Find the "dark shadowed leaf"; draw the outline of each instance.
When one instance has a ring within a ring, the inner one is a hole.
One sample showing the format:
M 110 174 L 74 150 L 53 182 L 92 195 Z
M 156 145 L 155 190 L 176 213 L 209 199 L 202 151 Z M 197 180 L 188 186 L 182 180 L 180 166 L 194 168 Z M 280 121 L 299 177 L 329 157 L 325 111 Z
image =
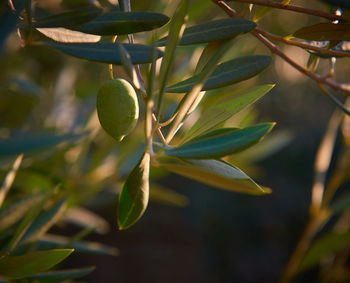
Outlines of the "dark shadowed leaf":
M 197 121 L 185 134 L 183 141 L 186 141 L 190 138 L 206 132 L 212 129 L 218 125 L 224 122 L 235 114 L 256 101 L 272 89 L 274 85 L 265 85 L 261 86 L 253 87 L 249 89 L 239 93 L 232 98 L 217 102 L 209 107 L 202 113 L 200 117 Z
M 350 230 L 343 232 L 330 232 L 325 235 L 314 242 L 310 247 L 302 260 L 298 270 L 299 272 L 310 268 L 318 264 L 322 258 L 332 255 L 346 246 L 350 244 Z
M 313 25 L 304 27 L 296 31 L 293 35 L 295 37 L 307 40 L 319 41 L 336 40 L 341 40 L 346 41 L 350 40 L 350 24 L 341 24 L 323 23 Z
M 269 188 L 263 188 L 256 184 L 252 179 L 239 169 L 230 164 L 220 160 L 184 160 L 173 157 L 160 157 L 158 166 L 172 172 L 195 180 L 214 187 L 231 191 L 236 192 L 256 195 L 260 195 L 270 193 Z
M 47 42 L 42 42 L 42 44 L 61 51 L 70 55 L 80 58 L 106 63 L 112 64 L 117 64 L 121 65 L 122 63 L 116 44 L 109 42 L 85 43 L 69 43 Z M 152 47 L 144 45 L 134 44 L 123 44 L 123 46 L 130 55 L 131 57 L 131 61 L 135 64 L 149 63 L 152 62 Z M 159 58 L 162 56 L 162 52 L 157 49 L 156 52 L 156 57 Z
M 179 42 L 179 45 L 188 45 L 193 44 L 206 43 L 215 41 L 231 39 L 240 34 L 248 32 L 255 28 L 256 24 L 250 21 L 244 19 L 232 18 L 228 18 L 204 23 L 194 26 L 185 29 L 184 33 Z M 167 37 L 166 37 L 159 40 L 156 44 L 161 46 L 165 44 Z
M 95 267 L 85 267 L 87 268 L 72 269 L 53 271 L 42 273 L 32 276 L 31 276 L 27 279 L 42 282 L 48 282 L 46 283 L 53 282 L 60 282 L 71 279 L 78 278 L 85 276 L 93 271 L 94 271 Z
M 256 75 L 266 68 L 270 64 L 271 60 L 270 56 L 258 55 L 251 55 L 238 58 L 225 62 L 217 66 L 216 68 L 204 85 L 202 90 L 208 90 L 230 85 L 250 78 Z M 197 81 L 201 74 L 198 74 L 184 81 L 175 84 L 166 88 L 167 92 L 179 93 L 186 92 L 190 91 Z
M 80 31 L 86 33 L 100 35 L 122 35 L 135 33 L 155 29 L 162 26 L 168 22 L 169 18 L 165 15 L 159 13 L 139 11 L 133 12 L 129 12 L 112 11 L 101 14 L 93 20 L 89 22 L 82 25 L 73 27 L 74 30 Z
M 31 276 L 49 269 L 63 260 L 70 255 L 73 251 L 73 249 L 58 249 L 56 250 L 52 250 L 32 252 L 28 253 L 24 255 L 16 256 L 7 256 L 1 259 L 0 260 L 0 275 L 12 279 L 17 279 L 26 277 Z
M 275 123 L 267 123 L 253 126 L 242 129 L 232 128 L 225 128 L 212 131 L 201 136 L 196 137 L 179 147 L 170 148 L 165 151 L 166 155 L 184 158 L 197 159 L 207 159 L 218 158 L 235 153 L 239 152 L 257 143 L 271 130 Z
M 79 134 L 70 133 L 58 136 L 52 133 L 43 133 L 41 134 L 35 134 L 37 135 L 31 134 L 23 135 L 12 138 L 6 139 L 0 139 L 0 157 L 3 156 L 17 155 L 21 153 L 31 153 L 35 151 L 55 146 L 64 142 L 72 141 L 83 136 Z
M 85 23 L 90 21 L 97 17 L 102 11 L 96 8 L 81 8 L 79 9 L 62 13 L 48 16 L 44 18 L 39 19 L 35 19 L 32 23 L 33 27 L 38 28 L 45 28 L 66 27 L 71 27 Z
M 118 204 L 118 223 L 119 229 L 125 229 L 133 225 L 143 214 L 146 209 L 148 203 L 149 195 L 149 178 L 150 156 L 148 153 L 145 153 L 139 162 L 129 175 L 123 187 L 119 197 Z

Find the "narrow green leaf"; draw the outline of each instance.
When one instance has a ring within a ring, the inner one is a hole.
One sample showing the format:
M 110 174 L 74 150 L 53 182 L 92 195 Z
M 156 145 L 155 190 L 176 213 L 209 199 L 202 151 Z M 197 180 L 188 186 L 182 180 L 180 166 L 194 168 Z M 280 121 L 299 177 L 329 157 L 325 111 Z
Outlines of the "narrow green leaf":
M 275 123 L 266 123 L 241 129 L 232 128 L 230 129 L 219 129 L 195 138 L 179 147 L 166 149 L 165 153 L 170 156 L 195 159 L 212 159 L 218 158 L 239 152 L 257 143 L 271 130 Z
M 203 50 L 201 55 L 199 59 L 194 73 L 197 74 L 201 72 L 209 61 L 213 56 L 220 48 L 224 42 L 222 41 L 218 41 L 220 42 L 214 42 L 208 43 L 206 47 Z
M 158 166 L 172 172 L 195 180 L 214 187 L 240 193 L 259 195 L 270 193 L 269 189 L 261 187 L 257 184 L 248 176 L 238 168 L 221 160 L 184 160 L 172 157 L 160 157 Z
M 184 96 L 182 100 L 178 106 L 178 110 L 170 129 L 169 130 L 165 139 L 168 144 L 172 139 L 183 123 L 190 111 L 194 111 L 194 109 L 201 99 L 202 99 L 203 95 L 201 91 L 205 83 L 216 68 L 217 64 L 227 51 L 232 41 L 226 41 L 219 49 L 210 59 L 208 63 L 205 67 L 202 72 L 198 74 L 198 78 L 189 92 Z
M 7 256 L 1 259 L 0 260 L 0 275 L 12 279 L 18 279 L 23 278 L 34 275 L 38 273 L 46 271 L 60 262 L 70 255 L 73 251 L 73 249 L 58 249 L 54 250 L 40 251 L 28 253 L 24 255 L 16 256 Z
M 102 14 L 93 20 L 89 22 L 82 25 L 73 27 L 72 29 L 86 33 L 100 35 L 122 35 L 135 33 L 139 32 L 152 30 L 160 27 L 166 24 L 170 20 L 167 16 L 159 13 L 139 11 L 129 12 L 111 11 Z
M 100 41 L 101 37 L 102 36 L 93 35 L 67 29 L 63 28 L 37 28 L 38 31 L 43 34 L 47 37 L 59 42 L 72 43 L 92 42 L 96 42 Z
M 65 27 L 67 28 L 82 24 L 90 21 L 97 17 L 101 12 L 101 10 L 94 8 L 83 8 L 85 9 L 80 8 L 80 9 L 70 11 L 58 14 L 48 16 L 44 18 L 39 19 L 35 19 L 32 24 L 34 28 L 46 28 Z
M 19 220 L 24 217 L 24 216 L 28 211 L 39 203 L 45 198 L 47 194 L 45 193 L 39 193 L 37 194 L 33 194 L 19 200 L 11 205 L 0 211 L 0 231 L 2 231 L 8 228 L 14 224 Z
M 85 276 L 93 271 L 94 271 L 95 267 L 84 267 L 86 268 L 71 269 L 55 271 L 40 273 L 36 275 L 28 277 L 27 279 L 42 282 L 49 282 L 47 283 L 54 282 L 60 282 L 71 279 L 79 278 Z
M 0 139 L 0 156 L 6 156 L 17 155 L 22 153 L 26 154 L 27 153 L 31 153 L 40 150 L 55 146 L 62 143 L 62 142 L 66 142 L 74 140 L 83 136 L 80 134 L 69 133 L 59 136 L 52 133 L 42 133 L 40 134 L 30 134 L 18 136 L 13 138 L 5 139 Z
M 22 241 L 25 242 L 30 242 L 35 240 L 49 230 L 57 221 L 60 218 L 64 211 L 66 207 L 66 199 L 62 199 L 56 203 L 46 211 L 43 212 L 39 215 L 28 229 L 23 237 Z
M 270 56 L 260 55 L 252 55 L 238 58 L 225 62 L 217 66 L 204 85 L 202 90 L 208 90 L 230 85 L 241 81 L 246 80 L 256 75 L 266 68 L 270 64 L 271 60 Z M 191 90 L 198 80 L 201 74 L 198 74 L 184 81 L 175 84 L 166 88 L 166 92 L 179 93 L 186 92 Z
M 263 96 L 272 89 L 274 85 L 264 85 L 260 86 L 253 87 L 243 91 L 243 93 L 239 93 L 232 98 L 228 99 L 221 100 L 215 103 L 209 107 L 202 113 L 200 118 L 185 134 L 183 141 L 187 141 L 191 137 L 199 135 L 208 131 L 212 129 L 219 124 L 224 122 L 235 114 L 256 101 Z
M 330 256 L 340 250 L 346 246 L 350 244 L 350 230 L 344 232 L 330 232 L 325 235 L 314 242 L 310 247 L 303 258 L 299 267 L 298 272 L 300 272 L 310 268 L 318 264 L 323 257 Z
M 148 204 L 149 194 L 149 177 L 150 157 L 149 153 L 144 153 L 143 157 L 141 158 L 139 162 L 129 175 L 123 187 L 119 197 L 118 204 L 118 223 L 119 229 L 125 229 L 133 225 L 143 214 Z
M 187 45 L 205 43 L 211 42 L 231 39 L 242 33 L 248 32 L 252 30 L 256 27 L 255 23 L 244 19 L 234 18 L 227 18 L 208 22 L 187 28 L 186 28 L 180 41 L 179 40 L 179 45 Z M 166 37 L 159 40 L 156 44 L 161 46 L 165 44 L 167 37 Z
M 117 64 L 121 65 L 122 62 L 117 49 L 117 45 L 113 43 L 109 42 L 85 43 L 69 43 L 47 42 L 42 42 L 42 44 L 61 51 L 67 54 L 80 58 L 106 63 L 112 64 Z M 152 49 L 150 46 L 135 44 L 123 44 L 123 46 L 131 56 L 131 61 L 135 64 L 149 63 L 152 62 Z M 162 52 L 157 49 L 156 52 L 156 57 L 159 58 L 162 56 Z
M 162 109 L 162 105 L 165 89 L 175 56 L 176 47 L 179 40 L 183 34 L 186 20 L 186 15 L 188 11 L 189 5 L 189 0 L 182 0 L 179 4 L 170 22 L 169 35 L 166 41 L 165 48 L 164 57 L 161 63 L 159 75 L 160 86 L 159 87 L 159 91 L 156 108 L 157 112 L 157 119 L 159 122 Z
M 313 25 L 304 27 L 296 31 L 293 35 L 295 37 L 307 40 L 318 41 L 339 40 L 346 41 L 350 41 L 350 24 L 341 24 L 323 23 Z

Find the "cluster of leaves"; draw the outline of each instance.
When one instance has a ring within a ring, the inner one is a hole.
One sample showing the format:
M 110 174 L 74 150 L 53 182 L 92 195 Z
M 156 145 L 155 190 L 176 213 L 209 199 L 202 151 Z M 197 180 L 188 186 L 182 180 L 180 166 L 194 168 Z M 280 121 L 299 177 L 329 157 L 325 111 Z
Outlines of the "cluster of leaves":
M 4 183 L 2 187 L 4 206 L 0 211 L 2 237 L 1 242 L 0 276 L 9 279 L 26 279 L 52 282 L 80 277 L 92 271 L 93 267 L 71 270 L 44 272 L 59 263 L 73 251 L 115 254 L 115 249 L 99 245 L 80 242 L 81 238 L 96 228 L 102 220 L 96 217 L 95 225 L 84 223 L 85 229 L 71 238 L 54 237 L 46 232 L 58 221 L 72 221 L 71 211 L 75 211 L 77 206 L 93 198 L 95 202 L 106 203 L 105 195 L 116 194 L 108 189 L 100 197 L 95 197 L 99 190 L 114 182 L 119 191 L 118 175 L 129 174 L 120 193 L 118 207 L 118 224 L 121 229 L 128 228 L 138 220 L 146 209 L 149 198 L 174 205 L 183 206 L 188 201 L 185 197 L 154 184 L 149 192 L 150 164 L 213 186 L 231 191 L 258 195 L 268 193 L 269 189 L 260 186 L 241 170 L 221 158 L 241 151 L 257 143 L 270 131 L 274 124 L 268 123 L 244 127 L 223 128 L 224 123 L 237 113 L 253 103 L 269 91 L 274 86 L 268 85 L 239 89 L 235 96 L 219 95 L 202 100 L 203 114 L 187 131 L 179 131 L 172 145 L 159 143 L 154 135 L 152 145 L 144 147 L 141 131 L 138 138 L 134 133 L 133 142 L 118 145 L 122 154 L 118 154 L 118 172 L 106 176 L 100 173 L 108 157 L 115 154 L 116 143 L 108 139 L 99 140 L 96 125 L 91 128 L 92 117 L 86 128 L 88 132 L 77 131 L 79 122 L 67 133 L 59 134 L 60 129 L 45 129 L 45 118 L 40 122 L 40 111 L 32 112 L 35 107 L 39 107 L 43 90 L 29 79 L 11 78 L 10 83 L 1 89 L 1 95 L 5 100 L 1 107 L 1 128 L 0 153 Z M 20 30 L 23 42 L 30 48 L 48 47 L 76 57 L 109 64 L 122 65 L 129 76 L 130 81 L 141 95 L 144 88 L 135 79 L 137 64 L 151 64 L 142 66 L 143 70 L 156 70 L 156 60 L 162 57 L 161 71 L 148 79 L 146 104 L 157 94 L 162 105 L 165 93 L 186 93 L 173 114 L 174 121 L 179 124 L 175 130 L 168 129 L 169 135 L 175 135 L 185 120 L 176 120 L 182 115 L 185 119 L 196 108 L 205 91 L 220 88 L 249 79 L 264 70 L 270 64 L 270 57 L 261 55 L 251 55 L 220 62 L 224 54 L 233 44 L 232 40 L 239 35 L 250 31 L 256 26 L 253 22 L 243 19 L 224 19 L 206 22 L 185 29 L 185 19 L 189 6 L 189 1 L 182 1 L 172 18 L 168 27 L 168 35 L 150 45 L 135 44 L 129 35 L 129 43 L 123 42 L 125 35 L 156 29 L 166 24 L 170 19 L 163 14 L 151 12 L 125 12 L 109 4 L 102 9 L 91 5 L 50 15 L 29 1 L 13 1 L 15 11 L 2 7 L 3 21 L 7 23 L 3 33 L 2 46 L 9 33 L 17 26 Z M 190 78 L 168 86 L 177 46 L 191 46 L 204 46 L 196 70 Z M 92 213 L 79 208 L 81 221 Z M 186 109 L 189 96 L 196 100 L 191 109 Z M 142 157 L 134 169 L 130 169 L 135 160 L 143 152 Z M 118 34 L 118 42 L 112 43 L 109 38 Z M 15 168 L 16 162 L 21 162 L 23 156 L 22 168 Z M 155 91 L 155 81 L 159 81 L 159 90 Z M 71 155 L 75 156 L 72 162 L 67 162 Z M 162 108 L 158 107 L 159 119 Z M 17 22 L 21 14 L 23 21 Z M 94 150 L 98 143 L 100 150 Z M 76 215 L 73 222 L 79 222 Z M 129 7 L 127 3 L 120 7 Z M 162 52 L 160 46 L 166 46 Z M 12 166 L 13 158 L 17 158 Z

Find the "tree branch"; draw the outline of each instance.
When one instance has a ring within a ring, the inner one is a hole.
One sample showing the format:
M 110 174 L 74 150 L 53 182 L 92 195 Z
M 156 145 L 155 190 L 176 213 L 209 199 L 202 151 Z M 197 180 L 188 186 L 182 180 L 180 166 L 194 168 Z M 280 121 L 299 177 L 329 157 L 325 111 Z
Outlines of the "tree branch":
M 227 0 L 227 2 L 237 2 L 246 3 L 264 6 L 269 7 L 286 10 L 297 12 L 327 19 L 331 21 L 336 21 L 336 20 L 344 22 L 346 22 L 350 21 L 350 20 L 342 16 L 336 15 L 332 13 L 329 13 L 317 10 L 305 8 L 303 7 L 286 4 L 264 0 Z
M 294 61 L 281 51 L 281 49 L 271 42 L 259 32 L 259 29 L 254 29 L 251 33 L 258 39 L 267 47 L 269 48 L 271 52 L 282 58 L 285 61 L 302 73 L 312 79 L 318 83 L 327 85 L 331 88 L 337 91 L 341 91 L 350 96 L 350 85 L 346 84 L 339 83 L 335 81 L 328 77 L 324 77 L 309 71 Z M 229 6 L 225 1 L 215 0 L 211 0 L 216 4 L 224 10 L 230 17 L 234 17 L 236 15 L 236 11 Z M 256 1 L 249 1 L 245 1 L 251 3 Z
M 283 37 L 266 31 L 258 28 L 255 30 L 267 38 L 278 41 L 284 43 L 288 45 L 296 46 L 306 50 L 311 50 L 319 53 L 323 55 L 337 56 L 342 57 L 350 57 L 350 52 L 337 51 L 319 47 L 304 43 L 297 41 L 295 41 L 289 40 Z

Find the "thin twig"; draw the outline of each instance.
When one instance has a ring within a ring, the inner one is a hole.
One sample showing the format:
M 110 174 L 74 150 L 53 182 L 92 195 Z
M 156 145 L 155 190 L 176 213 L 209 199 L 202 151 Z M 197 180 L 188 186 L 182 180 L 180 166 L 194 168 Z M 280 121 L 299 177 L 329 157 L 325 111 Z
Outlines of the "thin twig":
M 318 85 L 322 92 L 326 94 L 342 111 L 346 114 L 350 116 L 350 112 L 340 100 L 339 100 L 331 93 L 326 89 L 325 90 L 324 86 L 319 83 L 318 84 Z
M 341 91 L 350 96 L 350 85 L 346 84 L 339 83 L 335 81 L 328 77 L 324 77 L 311 72 L 306 69 L 287 56 L 286 54 L 281 51 L 281 49 L 267 39 L 266 37 L 259 33 L 259 30 L 254 29 L 251 33 L 258 39 L 267 47 L 271 50 L 270 51 L 280 57 L 300 72 L 317 82 L 323 84 L 327 85 L 333 89 L 337 91 Z M 216 4 L 224 10 L 230 17 L 234 17 L 236 15 L 236 11 L 229 6 L 225 1 L 215 0 L 211 0 Z
M 309 72 L 309 71 L 297 63 L 280 50 L 276 45 L 272 43 L 257 31 L 254 30 L 250 32 L 257 37 L 265 46 L 269 48 L 271 52 L 277 55 L 296 69 L 310 78 L 319 83 L 328 85 L 330 87 L 335 90 L 344 92 L 345 94 L 350 95 L 350 85 L 346 84 L 339 83 L 335 81 L 328 77 L 324 77 L 314 73 Z
M 317 10 L 305 8 L 303 7 L 275 2 L 264 0 L 227 0 L 227 2 L 236 2 L 247 3 L 251 4 L 264 6 L 269 7 L 286 10 L 310 15 L 327 19 L 331 21 L 339 21 L 346 22 L 350 21 L 350 20 L 342 16 Z
M 258 28 L 255 30 L 267 38 L 274 40 L 290 45 L 299 47 L 303 49 L 310 50 L 317 52 L 323 55 L 337 56 L 342 57 L 350 57 L 350 52 L 339 51 L 323 48 L 322 48 L 308 44 L 297 41 L 287 39 L 283 37 L 266 31 Z

